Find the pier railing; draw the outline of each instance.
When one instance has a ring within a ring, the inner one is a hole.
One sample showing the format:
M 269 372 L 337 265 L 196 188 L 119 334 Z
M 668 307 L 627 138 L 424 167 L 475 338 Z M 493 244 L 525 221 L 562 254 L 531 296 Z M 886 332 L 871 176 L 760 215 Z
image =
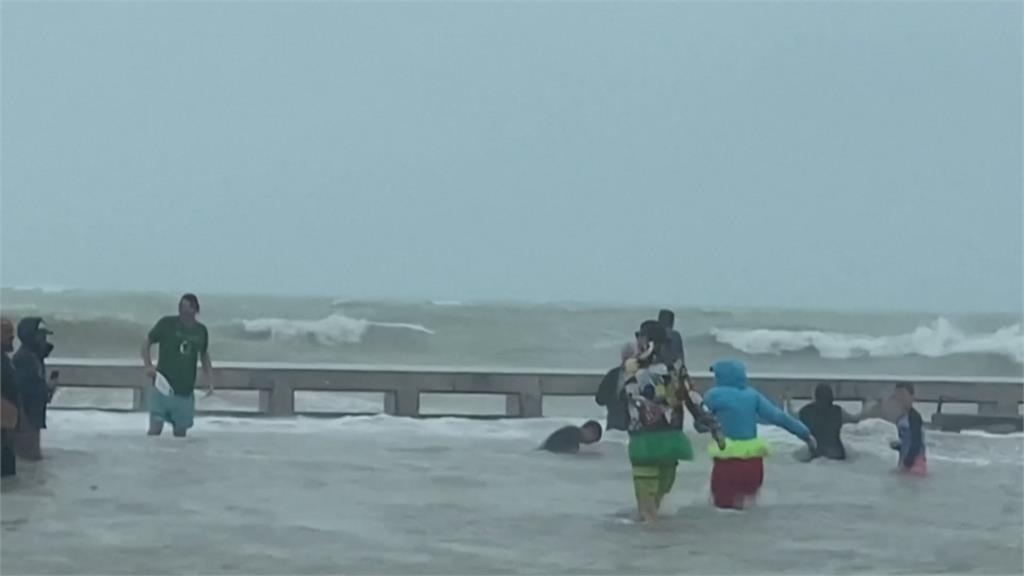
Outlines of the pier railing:
M 551 396 L 594 396 L 604 372 L 597 371 L 482 369 L 332 365 L 244 364 L 220 363 L 216 369 L 216 387 L 221 390 L 258 391 L 260 413 L 275 416 L 296 415 L 295 396 L 296 391 L 371 392 L 384 394 L 384 411 L 389 414 L 414 417 L 420 416 L 420 394 L 476 394 L 505 396 L 505 415 L 509 417 L 538 417 L 543 415 L 543 398 Z M 924 402 L 977 403 L 979 415 L 1017 416 L 1024 397 L 1024 378 L 961 378 L 772 374 L 751 374 L 751 380 L 758 389 L 779 404 L 812 398 L 814 388 L 820 383 L 831 384 L 837 401 L 858 401 L 865 405 L 886 399 L 898 382 L 911 382 L 915 387 L 917 399 Z M 145 410 L 149 394 L 158 393 L 147 380 L 138 361 L 51 360 L 48 367 L 60 370 L 60 387 L 65 388 L 130 389 L 133 393 L 133 410 Z M 692 375 L 698 388 L 705 390 L 713 383 L 710 372 Z

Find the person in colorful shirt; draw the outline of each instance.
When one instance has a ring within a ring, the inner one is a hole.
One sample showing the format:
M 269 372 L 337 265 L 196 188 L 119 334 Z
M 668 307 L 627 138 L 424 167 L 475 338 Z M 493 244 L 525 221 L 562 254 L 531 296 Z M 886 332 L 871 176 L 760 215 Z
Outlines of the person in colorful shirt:
M 659 356 L 657 350 L 667 342 L 667 336 L 663 327 L 655 321 L 645 321 L 636 335 L 638 355 L 625 363 L 624 371 L 626 376 L 625 390 L 629 415 L 629 457 L 631 462 L 635 496 L 641 521 L 648 523 L 656 521 L 660 505 L 675 483 L 678 461 L 693 459 L 692 446 L 682 429 L 683 413 L 679 383 L 674 371 Z
M 901 410 L 901 415 L 897 422 L 899 440 L 890 443 L 891 448 L 899 452 L 898 470 L 916 476 L 923 476 L 927 474 L 927 465 L 924 442 L 923 421 L 920 414 L 913 406 L 915 398 L 915 393 L 913 385 L 909 383 L 901 383 L 896 385 L 893 395 L 893 399 L 899 406 Z
M 738 361 L 720 361 L 712 367 L 716 383 L 704 397 L 704 404 L 715 416 L 724 434 L 724 448 L 711 442 L 708 449 L 714 461 L 711 479 L 711 489 L 714 506 L 725 509 L 742 509 L 748 500 L 756 498 L 764 479 L 763 459 L 768 455 L 768 444 L 758 436 L 757 426 L 759 418 L 788 431 L 807 443 L 813 453 L 816 448 L 814 438 L 806 426 L 773 404 L 757 390 L 749 385 L 745 365 Z
M 208 329 L 196 319 L 200 309 L 198 298 L 193 294 L 184 294 L 179 302 L 179 312 L 177 316 L 167 316 L 160 319 L 150 331 L 143 345 L 142 352 L 146 373 L 157 389 L 150 392 L 150 418 L 149 435 L 158 436 L 162 433 L 164 422 L 172 424 L 174 437 L 185 437 L 194 422 L 195 402 L 194 391 L 197 373 L 197 362 L 201 362 L 209 393 L 213 393 L 212 365 L 208 351 L 209 347 Z M 153 344 L 159 344 L 159 358 L 156 368 L 152 365 L 151 350 Z M 160 390 L 159 382 L 169 383 L 169 389 Z

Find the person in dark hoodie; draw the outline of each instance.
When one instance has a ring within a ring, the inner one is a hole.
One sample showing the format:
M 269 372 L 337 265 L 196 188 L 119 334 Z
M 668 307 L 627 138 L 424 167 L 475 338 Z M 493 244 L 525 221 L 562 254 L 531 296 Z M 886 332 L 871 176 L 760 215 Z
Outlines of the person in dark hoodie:
M 14 441 L 14 434 L 18 420 L 20 403 L 16 380 L 15 370 L 9 353 L 13 351 L 14 328 L 10 320 L 3 317 L 0 321 L 0 364 L 2 368 L 0 375 L 0 388 L 2 388 L 2 437 L 0 437 L 0 448 L 2 448 L 2 461 L 0 461 L 0 475 L 6 477 L 16 475 L 16 459 Z
M 56 373 L 48 380 L 46 374 L 45 360 L 55 347 L 47 341 L 51 332 L 40 317 L 25 317 L 18 323 L 17 334 L 21 344 L 13 359 L 18 387 L 21 398 L 21 412 L 16 444 L 19 457 L 25 460 L 41 460 L 41 430 L 46 428 L 46 418 L 47 406 L 51 400 L 56 388 Z
M 624 392 L 625 377 L 624 366 L 626 361 L 635 355 L 635 344 L 625 344 L 621 350 L 620 357 L 620 364 L 608 371 L 602 380 L 595 396 L 595 400 L 597 404 L 606 408 L 607 413 L 606 426 L 607 430 L 627 430 L 629 422 L 628 406 Z
M 816 441 L 817 449 L 810 454 L 811 458 L 823 457 L 835 460 L 845 460 L 847 455 L 840 436 L 841 429 L 844 424 L 857 422 L 861 419 L 848 413 L 839 406 L 834 404 L 834 395 L 832 389 L 829 385 L 822 383 L 815 388 L 813 402 L 803 407 L 799 412 L 799 418 L 808 427 Z
M 681 334 L 674 327 L 675 319 L 675 315 L 671 310 L 663 309 L 658 312 L 658 323 L 662 325 L 665 330 L 666 336 L 666 341 L 664 349 L 662 351 L 662 357 L 665 362 L 671 366 L 678 362 L 685 366 L 685 353 L 684 346 Z

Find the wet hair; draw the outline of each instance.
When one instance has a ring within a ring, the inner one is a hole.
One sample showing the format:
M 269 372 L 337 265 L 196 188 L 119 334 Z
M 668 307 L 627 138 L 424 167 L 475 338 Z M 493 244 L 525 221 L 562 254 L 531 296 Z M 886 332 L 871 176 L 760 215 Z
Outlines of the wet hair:
M 596 433 L 595 442 L 601 440 L 603 430 L 601 425 L 598 421 L 591 420 L 584 423 L 581 427 L 581 429 L 592 428 Z
M 913 384 L 908 382 L 904 383 L 903 382 L 896 384 L 895 389 L 900 390 L 898 389 L 903 389 L 912 396 L 916 395 L 915 394 L 915 390 Z
M 199 301 L 196 295 L 192 293 L 186 293 L 181 297 L 180 301 L 186 301 L 190 303 L 197 313 L 200 311 L 200 306 Z
M 674 327 L 675 315 L 671 310 L 663 309 L 658 312 L 658 322 L 664 326 L 668 328 Z

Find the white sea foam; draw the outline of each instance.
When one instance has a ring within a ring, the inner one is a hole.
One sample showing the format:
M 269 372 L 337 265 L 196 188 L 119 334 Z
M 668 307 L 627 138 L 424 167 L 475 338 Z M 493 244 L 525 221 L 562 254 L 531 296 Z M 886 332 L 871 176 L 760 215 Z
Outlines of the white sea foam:
M 13 291 L 20 292 L 39 292 L 45 294 L 58 294 L 74 290 L 74 288 L 55 285 L 20 285 L 18 286 L 12 286 L 8 287 Z
M 1024 334 L 1019 323 L 986 334 L 966 334 L 946 318 L 939 318 L 928 325 L 920 326 L 906 334 L 878 336 L 806 330 L 746 329 L 711 329 L 717 341 L 749 354 L 768 354 L 777 355 L 811 349 L 817 350 L 824 359 L 846 359 L 864 357 L 900 357 L 913 355 L 935 358 L 958 354 L 990 354 L 1001 355 L 1024 364 Z
M 432 330 L 417 324 L 382 322 L 376 322 L 363 319 L 355 319 L 339 314 L 334 314 L 317 320 L 300 320 L 276 318 L 264 318 L 244 320 L 242 322 L 245 331 L 250 334 L 267 335 L 271 338 L 284 340 L 300 338 L 311 338 L 325 346 L 341 344 L 356 344 L 360 342 L 368 330 L 372 327 L 413 331 L 430 335 L 435 334 Z

